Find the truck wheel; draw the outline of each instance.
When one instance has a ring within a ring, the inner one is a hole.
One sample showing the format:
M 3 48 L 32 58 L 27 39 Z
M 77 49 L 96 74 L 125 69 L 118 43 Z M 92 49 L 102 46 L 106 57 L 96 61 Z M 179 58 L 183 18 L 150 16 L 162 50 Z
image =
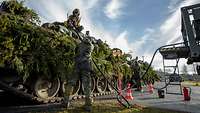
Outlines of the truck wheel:
M 52 80 L 42 77 L 38 77 L 38 78 L 35 83 L 34 87 L 34 91 L 37 96 L 43 99 L 50 99 L 56 96 L 57 95 L 60 88 L 60 82 L 59 78 L 53 79 Z
M 97 90 L 99 93 L 104 93 L 107 87 L 107 80 L 103 77 L 98 77 L 97 80 L 96 84 Z

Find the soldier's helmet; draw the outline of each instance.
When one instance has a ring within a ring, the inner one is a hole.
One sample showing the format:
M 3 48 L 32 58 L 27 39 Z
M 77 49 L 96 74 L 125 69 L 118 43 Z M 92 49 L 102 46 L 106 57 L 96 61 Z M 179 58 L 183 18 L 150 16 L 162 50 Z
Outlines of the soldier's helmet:
M 78 16 L 80 15 L 80 10 L 76 8 L 76 9 L 73 10 L 73 15 Z

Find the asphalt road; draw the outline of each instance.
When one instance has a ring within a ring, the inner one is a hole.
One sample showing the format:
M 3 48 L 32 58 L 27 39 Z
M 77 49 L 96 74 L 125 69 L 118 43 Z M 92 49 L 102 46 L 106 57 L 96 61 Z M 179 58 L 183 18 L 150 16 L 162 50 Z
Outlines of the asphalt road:
M 191 100 L 189 101 L 184 101 L 184 99 L 183 95 L 166 94 L 166 90 L 164 88 L 165 92 L 165 98 L 162 99 L 158 97 L 157 89 L 156 91 L 155 89 L 153 94 L 151 94 L 149 93 L 147 88 L 144 88 L 144 93 L 138 92 L 133 91 L 132 95 L 134 96 L 134 100 L 130 101 L 133 105 L 135 103 L 143 105 L 149 107 L 147 106 L 151 107 L 167 109 L 184 112 L 188 113 L 200 113 L 200 87 L 194 86 L 190 86 L 192 90 L 191 96 Z M 176 93 L 180 93 L 180 87 L 178 86 L 170 86 L 169 88 L 168 86 L 168 91 L 171 92 Z

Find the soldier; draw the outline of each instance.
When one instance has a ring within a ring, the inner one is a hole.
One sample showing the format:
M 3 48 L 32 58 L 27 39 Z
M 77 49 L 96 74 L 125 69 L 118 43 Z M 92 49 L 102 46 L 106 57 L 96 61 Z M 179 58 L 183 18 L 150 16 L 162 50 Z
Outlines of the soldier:
M 91 95 L 91 81 L 92 63 L 91 54 L 94 48 L 92 43 L 90 39 L 89 41 L 89 38 L 84 38 L 78 46 L 77 50 L 77 54 L 75 58 L 75 74 L 71 77 L 67 83 L 65 90 L 66 91 L 64 95 L 64 103 L 66 106 L 67 107 L 69 106 L 70 96 L 71 95 L 73 91 L 73 87 L 76 85 L 76 81 L 80 78 L 81 78 L 84 86 L 86 87 L 84 93 L 86 95 L 85 102 L 85 106 L 84 106 L 86 111 L 90 112 L 92 108 L 92 99 L 90 95 Z
M 80 25 L 81 18 L 79 17 L 80 15 L 80 10 L 78 9 L 74 9 L 72 13 L 73 14 L 69 16 L 67 21 L 64 22 L 65 26 L 68 28 L 74 29 L 80 32 L 83 30 L 83 26 Z
M 141 89 L 141 84 L 140 80 L 141 82 L 140 73 L 140 67 L 138 62 L 138 58 L 137 56 L 133 62 L 132 60 L 131 66 L 132 70 L 133 68 L 134 74 L 132 77 L 132 80 L 133 78 L 136 83 L 136 89 L 137 87 L 136 91 L 140 91 Z
M 87 30 L 85 36 L 88 37 L 90 36 L 90 32 L 88 31 Z

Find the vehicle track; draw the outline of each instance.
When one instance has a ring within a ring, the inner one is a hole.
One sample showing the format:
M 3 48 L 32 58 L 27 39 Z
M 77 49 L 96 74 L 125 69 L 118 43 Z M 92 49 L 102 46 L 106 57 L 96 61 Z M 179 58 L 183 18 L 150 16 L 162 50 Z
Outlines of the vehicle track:
M 58 102 L 54 103 L 41 104 L 29 105 L 24 105 L 12 106 L 8 106 L 0 107 L 0 113 L 19 113 L 36 112 L 50 112 L 61 111 L 65 110 L 65 109 L 62 103 L 61 102 Z M 92 95 L 95 101 L 95 102 L 106 101 L 116 99 L 116 93 L 107 92 L 105 93 L 97 93 Z M 84 95 L 77 95 L 72 98 L 72 106 L 77 103 L 81 103 L 82 101 L 85 97 Z
M 63 110 L 64 108 L 62 104 L 63 97 L 55 97 L 51 99 L 47 100 L 45 100 L 41 98 L 35 96 L 26 92 L 21 91 L 13 87 L 12 87 L 5 83 L 1 81 L 0 82 L 0 89 L 1 89 L 5 92 L 0 94 L 3 94 L 8 95 L 9 93 L 12 97 L 16 98 L 20 98 L 18 101 L 24 100 L 22 101 L 27 101 L 27 103 L 25 104 L 19 104 L 12 106 L 13 105 L 8 105 L 0 106 L 0 113 L 21 113 L 33 111 L 35 112 L 39 111 L 56 111 Z M 95 100 L 100 101 L 98 100 L 103 100 L 116 99 L 117 97 L 116 95 L 117 93 L 113 91 L 109 91 L 109 92 L 98 93 L 94 93 L 91 95 Z M 85 95 L 77 95 L 79 94 L 72 96 L 72 102 L 79 102 L 77 101 L 85 98 Z M 12 104 L 12 99 L 8 97 L 9 98 L 5 98 L 6 101 Z

